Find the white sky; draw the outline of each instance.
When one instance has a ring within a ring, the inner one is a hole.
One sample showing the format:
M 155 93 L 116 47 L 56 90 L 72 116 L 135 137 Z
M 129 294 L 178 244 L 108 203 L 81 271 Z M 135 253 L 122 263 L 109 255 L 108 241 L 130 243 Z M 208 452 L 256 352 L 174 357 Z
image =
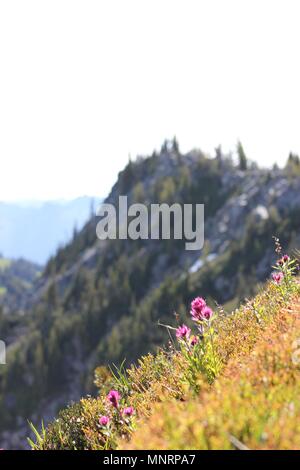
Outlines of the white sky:
M 210 153 L 220 142 L 225 150 L 234 148 L 236 140 L 240 138 L 248 155 L 264 165 L 285 161 L 290 150 L 300 153 L 299 113 L 300 109 L 300 4 L 299 0 L 225 0 L 80 0 L 0 0 L 0 200 L 68 198 L 84 194 L 105 196 L 130 155 L 150 153 L 155 148 L 159 148 L 163 140 L 176 134 L 184 151 L 196 146 Z

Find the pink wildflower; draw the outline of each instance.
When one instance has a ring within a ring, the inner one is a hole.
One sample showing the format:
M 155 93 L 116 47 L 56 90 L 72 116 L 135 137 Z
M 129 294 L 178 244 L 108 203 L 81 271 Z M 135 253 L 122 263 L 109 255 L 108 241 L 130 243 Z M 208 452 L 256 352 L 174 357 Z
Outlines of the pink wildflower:
M 283 278 L 284 278 L 284 274 L 281 272 L 277 273 L 273 273 L 272 276 L 273 281 L 277 284 L 280 284 Z
M 114 390 L 112 390 L 108 393 L 107 397 L 108 401 L 116 408 L 118 408 L 118 401 L 120 400 L 121 396 L 118 391 Z
M 133 407 L 131 406 L 129 407 L 127 407 L 123 409 L 122 414 L 127 417 L 129 417 L 133 415 L 134 411 Z
M 200 297 L 198 297 L 194 299 L 191 304 L 191 311 L 190 311 L 193 321 L 202 320 L 202 310 L 206 307 L 206 303 L 204 299 Z
M 179 339 L 188 339 L 191 331 L 191 329 L 187 327 L 187 326 L 183 324 L 183 325 L 177 328 L 176 331 L 176 337 Z
M 109 424 L 110 420 L 110 418 L 106 416 L 102 416 L 99 420 L 99 423 L 103 426 L 107 426 Z
M 207 306 L 205 307 L 204 307 L 201 314 L 203 319 L 208 320 L 210 320 L 213 314 L 213 312 L 211 308 Z
M 191 306 L 191 313 L 190 311 L 193 320 L 196 321 L 210 320 L 213 314 L 213 312 L 210 307 L 207 306 L 205 300 L 202 298 L 198 297 L 192 301 Z

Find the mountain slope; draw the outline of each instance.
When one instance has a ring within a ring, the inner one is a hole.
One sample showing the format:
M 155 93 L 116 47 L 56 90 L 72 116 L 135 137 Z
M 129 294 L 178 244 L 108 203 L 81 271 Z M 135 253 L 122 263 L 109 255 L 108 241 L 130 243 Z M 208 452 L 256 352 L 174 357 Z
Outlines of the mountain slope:
M 96 237 L 97 218 L 93 217 L 66 247 L 62 248 L 50 260 L 27 300 L 27 333 L 16 341 L 9 352 L 9 366 L 0 369 L 0 405 L 2 430 L 14 429 L 30 417 L 36 422 L 43 416 L 46 420 L 55 414 L 55 409 L 87 392 L 93 391 L 92 374 L 96 364 L 119 363 L 125 358 L 130 363 L 168 340 L 167 332 L 157 326 L 158 320 L 168 324 L 172 320 L 174 311 L 180 312 L 200 290 L 211 304 L 215 301 L 229 309 L 237 304 L 239 300 L 256 292 L 259 282 L 264 281 L 274 260 L 272 249 L 272 235 L 279 236 L 284 246 L 290 249 L 299 245 L 300 176 L 297 167 L 271 171 L 252 168 L 242 171 L 227 157 L 219 154 L 213 160 L 198 150 L 182 155 L 175 144 L 162 147 L 162 152 L 127 163 L 106 201 L 116 203 L 120 195 L 128 195 L 129 202 L 160 203 L 205 203 L 205 245 L 202 253 L 186 251 L 182 240 L 115 240 L 100 242 Z
M 298 417 L 300 406 L 299 395 L 300 379 L 299 356 L 300 312 L 300 282 L 294 275 L 293 262 L 288 261 L 281 265 L 283 280 L 269 282 L 260 294 L 230 315 L 225 316 L 220 308 L 209 320 L 200 319 L 201 335 L 196 324 L 191 326 L 194 336 L 181 327 L 176 330 L 177 344 L 169 349 L 141 358 L 139 365 L 126 371 L 121 368 L 114 376 L 103 368 L 96 370 L 96 382 L 100 389 L 98 398 L 87 398 L 61 412 L 56 420 L 47 427 L 32 446 L 40 450 L 59 449 L 83 449 L 98 450 L 115 448 L 128 449 L 267 449 L 298 449 L 300 440 Z M 192 302 L 191 308 L 195 309 L 200 303 Z M 180 321 L 189 322 L 188 314 Z
M 16 311 L 21 310 L 25 294 L 30 290 L 40 274 L 42 269 L 39 265 L 36 264 L 23 259 L 11 260 L 0 256 L 0 305 L 12 311 Z

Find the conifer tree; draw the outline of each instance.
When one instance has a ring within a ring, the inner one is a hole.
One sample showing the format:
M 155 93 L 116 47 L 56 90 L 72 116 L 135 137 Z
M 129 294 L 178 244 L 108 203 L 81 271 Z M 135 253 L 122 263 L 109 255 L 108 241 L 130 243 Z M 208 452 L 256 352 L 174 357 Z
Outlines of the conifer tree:
M 239 141 L 238 140 L 237 147 L 237 152 L 239 160 L 239 166 L 240 170 L 244 171 L 247 170 L 248 163 L 247 162 L 247 158 L 243 147 L 241 142 Z

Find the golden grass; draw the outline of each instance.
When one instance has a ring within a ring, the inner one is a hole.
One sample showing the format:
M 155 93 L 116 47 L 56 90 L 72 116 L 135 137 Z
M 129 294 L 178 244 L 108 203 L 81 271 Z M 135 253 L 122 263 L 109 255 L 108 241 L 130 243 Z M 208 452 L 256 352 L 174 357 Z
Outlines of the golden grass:
M 204 388 L 197 398 L 192 396 L 183 403 L 173 400 L 156 405 L 150 418 L 139 423 L 138 430 L 132 437 L 131 441 L 121 444 L 122 449 L 232 449 L 237 448 L 264 449 L 299 449 L 300 445 L 300 304 L 298 295 L 290 302 L 289 306 L 281 308 L 269 321 L 267 326 L 258 333 L 254 342 L 254 325 L 242 324 L 246 327 L 238 330 L 235 341 L 230 332 L 227 340 L 223 334 L 224 350 L 230 351 L 231 357 L 221 376 L 212 386 Z M 238 326 L 234 318 L 232 325 Z

